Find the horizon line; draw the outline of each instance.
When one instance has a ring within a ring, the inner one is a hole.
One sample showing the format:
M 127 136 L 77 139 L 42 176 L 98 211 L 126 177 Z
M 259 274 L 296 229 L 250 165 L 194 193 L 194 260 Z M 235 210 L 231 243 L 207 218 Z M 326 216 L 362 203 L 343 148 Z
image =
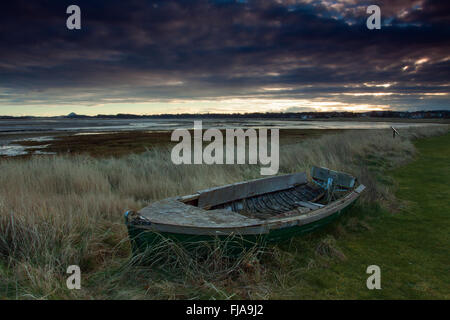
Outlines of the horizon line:
M 319 114 L 351 114 L 355 115 L 372 114 L 394 113 L 398 114 L 403 113 L 411 114 L 418 113 L 434 113 L 443 112 L 445 113 L 450 112 L 450 109 L 436 109 L 434 110 L 402 111 L 394 110 L 383 110 L 361 111 L 312 111 L 290 112 L 244 112 L 222 113 L 214 113 L 210 112 L 204 113 L 170 113 L 148 114 L 119 113 L 113 114 L 98 114 L 94 115 L 78 114 L 74 112 L 68 113 L 70 114 L 49 116 L 41 115 L 0 115 L 0 118 L 25 118 L 23 117 L 32 118 L 59 118 L 63 117 L 67 118 L 76 117 L 88 117 L 92 118 L 97 117 L 115 117 L 122 116 L 145 117 L 158 117 L 167 116 L 171 117 L 176 116 L 206 116 L 210 115 L 215 116 L 222 116 L 239 115 L 243 116 L 250 115 L 279 115 L 286 114 L 284 115 Z

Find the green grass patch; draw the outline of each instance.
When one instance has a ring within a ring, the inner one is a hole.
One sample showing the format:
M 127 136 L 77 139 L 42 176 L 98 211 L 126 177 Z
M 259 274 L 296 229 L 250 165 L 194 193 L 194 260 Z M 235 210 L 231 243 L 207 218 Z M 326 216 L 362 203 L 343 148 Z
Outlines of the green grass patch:
M 450 191 L 449 187 L 450 175 L 450 134 L 443 136 L 422 139 L 414 142 L 418 152 L 416 160 L 407 165 L 387 172 L 396 182 L 396 197 L 401 203 L 397 212 L 390 212 L 378 206 L 354 206 L 343 219 L 319 233 L 306 238 L 294 240 L 291 246 L 301 251 L 295 254 L 296 266 L 285 267 L 281 272 L 289 272 L 288 285 L 277 292 L 272 298 L 316 299 L 448 299 L 450 295 Z M 326 257 L 321 261 L 314 252 L 326 234 L 335 238 L 334 250 L 339 250 L 340 254 L 334 257 Z M 367 275 L 366 268 L 370 265 L 378 265 L 381 269 L 381 290 L 368 290 L 366 286 Z M 282 250 L 290 250 L 281 246 Z

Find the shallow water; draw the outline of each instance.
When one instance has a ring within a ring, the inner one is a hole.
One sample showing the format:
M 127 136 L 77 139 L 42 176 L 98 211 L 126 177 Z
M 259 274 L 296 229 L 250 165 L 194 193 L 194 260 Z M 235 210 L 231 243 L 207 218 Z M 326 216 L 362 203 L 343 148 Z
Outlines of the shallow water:
M 44 119 L 34 119 L 32 120 L 0 120 L 0 133 L 23 133 L 46 132 L 101 132 L 122 131 L 145 130 L 173 130 L 177 128 L 184 128 L 189 129 L 193 128 L 194 119 L 164 120 L 160 119 L 128 120 L 92 119 L 54 119 L 50 120 Z M 408 123 L 386 122 L 350 121 L 325 121 L 315 120 L 311 121 L 289 120 L 243 120 L 235 121 L 228 119 L 223 120 L 211 119 L 203 119 L 203 128 L 232 128 L 241 127 L 303 129 L 375 129 L 388 128 L 392 126 L 400 128 L 430 125 L 427 123 Z
M 29 146 L 25 146 L 14 144 L 9 144 L 5 145 L 0 145 L 0 155 L 3 156 L 7 156 L 11 157 L 14 156 L 27 155 L 30 151 L 30 149 L 43 149 L 47 148 L 50 145 Z M 41 150 L 35 150 L 33 154 L 47 155 L 54 154 L 54 153 Z

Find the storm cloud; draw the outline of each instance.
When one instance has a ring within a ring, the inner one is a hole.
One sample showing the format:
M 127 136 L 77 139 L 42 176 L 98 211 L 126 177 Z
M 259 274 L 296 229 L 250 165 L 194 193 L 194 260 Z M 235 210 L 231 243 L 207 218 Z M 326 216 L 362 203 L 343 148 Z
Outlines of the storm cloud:
M 105 110 L 99 106 L 116 106 L 115 111 L 135 104 L 139 113 L 183 112 L 367 110 L 381 109 L 410 110 L 449 109 L 450 63 L 450 2 L 423 0 L 368 1 L 344 0 L 337 1 L 291 0 L 229 1 L 225 0 L 159 1 L 116 0 L 100 1 L 24 1 L 2 4 L 0 16 L 0 114 L 13 114 L 19 106 L 22 113 L 39 113 L 35 107 L 47 107 L 55 114 L 61 113 L 60 105 L 69 105 L 73 111 L 84 105 L 93 115 Z M 366 7 L 374 3 L 381 8 L 382 24 L 381 30 L 369 30 L 366 26 Z M 81 7 L 82 30 L 66 29 L 66 9 L 71 3 Z

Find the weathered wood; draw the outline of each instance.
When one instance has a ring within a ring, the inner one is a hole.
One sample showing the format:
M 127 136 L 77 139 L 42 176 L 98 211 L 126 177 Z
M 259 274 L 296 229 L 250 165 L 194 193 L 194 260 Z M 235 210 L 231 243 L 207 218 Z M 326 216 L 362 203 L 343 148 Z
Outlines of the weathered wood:
M 151 205 L 137 212 L 151 223 L 171 225 L 203 227 L 214 227 L 218 228 L 225 227 L 241 227 L 261 223 L 262 221 L 258 219 L 249 218 L 236 212 L 225 210 L 206 210 L 193 206 L 187 205 L 172 198 L 152 203 Z
M 300 202 L 305 202 L 307 206 L 316 209 L 322 205 L 314 203 L 324 195 L 325 191 L 315 185 L 310 183 L 306 183 L 286 190 L 268 193 L 243 199 L 241 199 L 211 207 L 210 209 L 222 209 L 234 211 L 244 215 L 261 219 L 268 219 L 294 209 L 298 207 Z
M 301 215 L 284 218 L 270 220 L 270 229 L 278 228 L 290 225 L 295 224 L 301 225 L 309 223 L 325 218 L 330 215 L 344 208 L 358 198 L 360 194 L 354 191 L 352 191 L 344 197 L 333 202 L 319 209 L 311 211 L 308 215 Z M 362 185 L 361 191 L 366 188 Z
M 355 192 L 359 194 L 360 193 L 365 190 L 366 187 L 365 186 L 361 184 L 361 185 L 358 186 L 355 190 Z
M 169 207 L 169 213 L 175 213 L 173 223 L 161 223 L 152 213 L 149 218 L 152 223 L 148 225 L 134 226 L 156 232 L 164 232 L 195 235 L 250 235 L 267 234 L 271 230 L 285 228 L 293 226 L 300 226 L 309 224 L 325 218 L 343 209 L 359 197 L 360 193 L 354 190 L 342 198 L 333 202 L 328 205 L 318 209 L 310 211 L 305 214 L 305 210 L 311 210 L 303 207 L 284 213 L 281 218 L 265 220 L 251 219 L 244 219 L 250 224 L 241 224 L 241 226 L 223 221 L 220 223 L 215 222 L 212 226 L 209 221 L 207 224 L 198 224 L 198 221 L 193 223 L 185 224 L 181 223 L 179 212 L 172 209 L 174 200 L 165 203 L 159 202 L 157 209 L 165 209 L 166 215 Z M 207 211 L 192 206 L 188 206 L 199 210 L 189 209 L 194 211 L 195 215 L 202 212 L 214 212 L 218 213 L 220 210 Z M 145 208 L 138 213 L 147 217 Z M 366 188 L 361 184 L 359 190 L 362 191 Z M 175 201 L 182 205 L 185 209 L 185 204 Z M 188 214 L 185 218 L 192 219 Z M 240 215 L 239 219 L 246 218 Z M 226 217 L 229 212 L 221 217 Z M 235 215 L 232 219 L 236 219 Z M 168 208 L 163 207 L 168 206 Z
M 315 203 L 325 190 L 307 182 L 305 173 L 303 173 L 255 180 L 201 191 L 188 196 L 171 198 L 153 203 L 139 211 L 136 215 L 136 220 L 130 220 L 130 225 L 152 231 L 194 235 L 252 235 L 265 234 L 274 229 L 280 229 L 295 226 L 301 226 L 316 222 L 329 216 L 341 210 L 357 199 L 365 187 L 361 185 L 344 195 L 337 200 L 326 205 Z M 315 177 L 326 179 L 331 175 L 336 182 L 349 184 L 355 179 L 351 176 L 323 168 L 317 168 Z M 202 205 L 209 209 L 215 201 L 221 204 L 213 206 L 211 210 L 206 210 Z
M 268 193 L 288 189 L 298 185 L 307 183 L 306 173 L 298 173 L 294 174 L 259 179 L 246 182 L 241 182 L 225 186 L 199 191 L 198 207 L 202 208 L 207 208 L 229 202 Z
M 185 203 L 191 201 L 195 200 L 199 198 L 199 194 L 197 192 L 196 194 L 188 195 L 179 197 L 178 200 Z
M 391 129 L 393 130 L 393 136 L 394 140 L 396 135 L 400 135 L 398 131 L 392 126 L 391 125 Z
M 334 183 L 337 185 L 341 187 L 348 188 L 353 188 L 355 184 L 356 179 L 352 176 L 345 173 L 343 173 L 335 171 L 325 168 L 313 167 L 311 176 L 312 175 L 313 179 L 319 180 L 326 183 L 328 179 L 328 178 L 332 178 Z
M 297 203 L 299 206 L 309 208 L 313 210 L 323 207 L 323 205 L 320 205 L 309 202 L 301 201 L 297 202 Z
M 262 224 L 257 225 L 253 226 L 241 227 L 203 227 L 185 226 L 162 224 L 153 224 L 144 228 L 150 231 L 179 234 L 192 235 L 198 235 L 221 236 L 244 235 L 260 235 L 268 233 L 269 229 L 266 225 Z

